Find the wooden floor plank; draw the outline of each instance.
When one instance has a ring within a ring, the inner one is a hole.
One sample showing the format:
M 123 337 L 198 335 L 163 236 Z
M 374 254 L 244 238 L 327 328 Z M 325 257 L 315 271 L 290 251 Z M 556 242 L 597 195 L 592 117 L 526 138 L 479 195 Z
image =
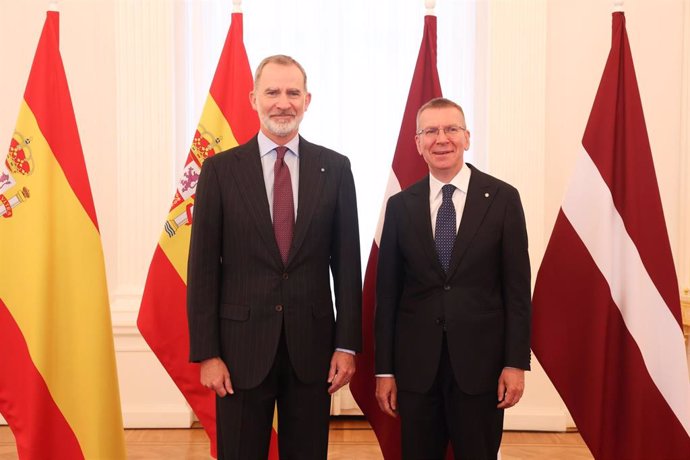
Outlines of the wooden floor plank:
M 125 430 L 125 437 L 128 459 L 133 460 L 206 460 L 210 459 L 208 440 L 203 430 L 199 428 L 189 429 L 149 429 Z M 503 460 L 593 460 L 579 433 L 504 432 L 501 450 Z M 382 455 L 375 436 L 365 419 L 340 419 L 334 418 L 331 423 L 329 438 L 329 460 L 382 460 Z M 13 460 L 17 458 L 14 439 L 11 430 L 5 426 L 0 426 L 0 460 Z

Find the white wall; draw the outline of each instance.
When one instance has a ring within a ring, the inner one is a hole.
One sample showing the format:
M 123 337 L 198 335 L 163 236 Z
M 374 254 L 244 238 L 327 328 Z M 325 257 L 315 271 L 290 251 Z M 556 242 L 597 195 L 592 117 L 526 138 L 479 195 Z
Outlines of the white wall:
M 179 161 L 183 161 L 216 63 L 221 44 L 214 41 L 212 32 L 200 40 L 204 45 L 182 61 L 179 31 L 215 27 L 223 39 L 229 22 L 230 1 L 106 0 L 61 0 L 61 46 L 102 233 L 111 298 L 125 423 L 129 426 L 189 425 L 190 415 L 185 403 L 139 336 L 134 322 L 148 266 L 171 200 Z M 530 235 L 530 254 L 535 275 L 556 216 L 610 46 L 612 2 L 597 0 L 503 0 L 468 2 L 439 0 L 439 70 L 445 94 L 472 108 L 474 162 L 521 189 Z M 336 54 L 332 48 L 321 49 L 323 59 L 304 57 L 315 100 L 303 124 L 305 136 L 352 155 L 359 193 L 363 253 L 368 254 L 421 35 L 423 0 L 400 2 L 348 2 L 355 13 L 342 22 L 324 12 L 293 10 L 285 2 L 249 1 L 245 2 L 245 40 L 252 67 L 265 55 L 287 51 L 300 59 L 308 42 L 345 32 L 352 21 L 361 21 L 362 34 L 348 36 Z M 690 7 L 686 0 L 625 1 L 630 39 L 673 250 L 681 287 L 690 287 L 690 217 L 688 212 L 690 161 L 688 130 L 690 63 Z M 0 137 L 9 142 L 48 2 L 0 0 Z M 565 408 L 538 365 L 529 375 L 524 401 L 505 415 L 507 428 L 562 429 L 568 423 Z M 376 70 L 376 54 L 367 48 L 361 75 L 340 81 L 327 76 L 327 68 L 341 57 L 357 65 L 357 47 L 373 48 L 386 38 L 392 39 L 381 52 L 395 56 L 395 68 Z M 258 45 L 247 37 L 257 31 L 276 34 L 276 47 Z M 468 14 L 477 15 L 475 43 L 468 43 L 456 30 L 469 27 Z M 477 62 L 474 71 L 451 65 L 454 59 Z M 182 89 L 181 78 L 198 82 L 190 95 Z M 341 119 L 341 109 L 355 111 L 360 116 Z M 398 28 L 402 18 L 412 16 L 412 27 Z M 308 20 L 320 14 L 329 21 Z

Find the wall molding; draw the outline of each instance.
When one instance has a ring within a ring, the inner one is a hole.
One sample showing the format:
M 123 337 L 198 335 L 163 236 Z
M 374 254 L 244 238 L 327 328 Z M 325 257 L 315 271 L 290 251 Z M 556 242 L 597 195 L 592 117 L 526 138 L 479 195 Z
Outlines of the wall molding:
M 530 258 L 533 266 L 537 267 L 544 250 L 546 238 L 544 215 L 546 135 L 546 91 L 547 47 L 547 0 L 540 0 L 531 2 L 502 2 L 498 5 L 488 4 L 489 35 L 487 104 L 488 108 L 488 172 L 508 182 L 519 190 L 525 210 L 530 241 Z
M 690 239 L 690 211 L 687 206 L 690 201 L 690 155 L 690 23 L 690 3 L 684 2 L 683 21 L 683 37 L 681 77 L 682 82 L 681 95 L 680 134 L 680 164 L 679 170 L 680 196 L 678 209 L 679 215 L 679 240 L 678 263 L 679 271 L 678 276 L 681 293 L 690 289 Z
M 562 411 L 551 408 L 534 408 L 524 407 L 519 404 L 505 412 L 504 425 L 504 430 L 509 431 L 536 431 L 559 432 L 565 432 L 568 424 L 568 415 Z
M 125 429 L 144 428 L 190 428 L 194 420 L 194 414 L 185 403 L 179 404 L 122 404 L 123 425 Z
M 117 152 L 116 193 L 112 198 L 117 217 L 116 234 L 116 250 L 111 278 L 116 292 L 124 293 L 113 296 L 115 310 L 129 306 L 128 301 L 134 301 L 133 293 L 142 291 L 149 265 L 174 193 L 174 155 L 175 45 L 175 2 L 164 0 L 121 0 L 116 3 L 115 32 Z
M 130 292 L 120 292 L 111 296 L 110 304 L 112 325 L 116 353 L 121 352 L 151 352 L 137 327 L 137 320 L 142 293 Z

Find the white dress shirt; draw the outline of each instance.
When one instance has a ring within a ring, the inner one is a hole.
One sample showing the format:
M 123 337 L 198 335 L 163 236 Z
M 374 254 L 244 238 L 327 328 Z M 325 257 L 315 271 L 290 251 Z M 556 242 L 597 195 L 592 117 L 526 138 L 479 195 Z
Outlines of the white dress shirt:
M 274 174 L 274 167 L 277 157 L 275 149 L 278 145 L 268 138 L 263 132 L 260 131 L 257 137 L 264 179 L 271 217 L 273 220 L 273 196 Z M 284 144 L 288 149 L 284 158 L 285 163 L 288 167 L 290 172 L 295 215 L 295 220 L 298 212 L 299 171 L 299 136 L 295 135 L 291 140 Z
M 471 173 L 470 169 L 464 162 L 459 172 L 447 184 L 440 181 L 430 173 L 430 192 L 429 199 L 432 230 L 432 235 L 435 235 L 435 228 L 438 211 L 442 203 L 443 196 L 442 189 L 444 185 L 450 184 L 456 186 L 452 198 L 456 214 L 456 233 L 458 231 L 465 205 Z

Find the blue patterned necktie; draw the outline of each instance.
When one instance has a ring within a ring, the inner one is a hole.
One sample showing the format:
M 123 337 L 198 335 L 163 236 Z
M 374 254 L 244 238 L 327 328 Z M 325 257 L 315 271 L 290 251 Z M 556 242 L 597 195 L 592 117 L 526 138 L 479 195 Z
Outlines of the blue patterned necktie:
M 455 186 L 449 184 L 442 187 L 443 198 L 436 217 L 435 236 L 435 242 L 439 260 L 445 272 L 448 273 L 449 269 L 451 256 L 456 235 L 456 211 L 452 199 Z

